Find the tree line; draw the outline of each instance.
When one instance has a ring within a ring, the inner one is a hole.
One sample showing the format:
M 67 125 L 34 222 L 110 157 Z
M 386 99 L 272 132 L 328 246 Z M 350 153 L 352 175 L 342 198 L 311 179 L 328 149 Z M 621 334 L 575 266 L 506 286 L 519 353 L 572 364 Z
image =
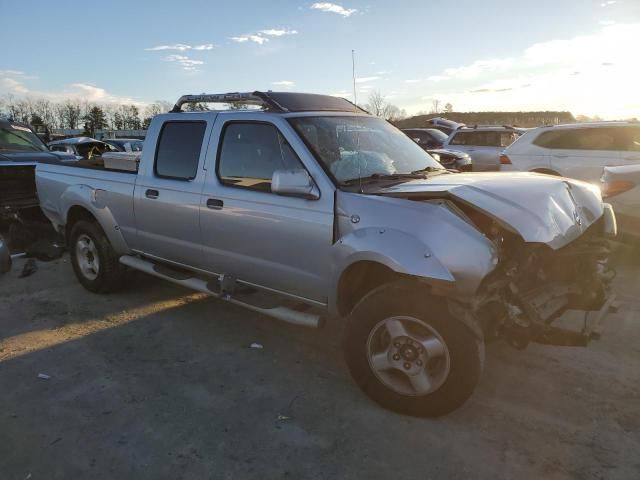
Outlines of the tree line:
M 69 99 L 55 101 L 42 97 L 19 97 L 8 95 L 0 100 L 0 115 L 10 117 L 19 122 L 29 124 L 37 130 L 70 129 L 83 129 L 86 135 L 93 136 L 96 130 L 136 130 L 148 128 L 152 118 L 156 115 L 171 110 L 173 103 L 165 101 L 157 101 L 143 107 L 132 104 L 100 103 L 77 99 Z M 388 102 L 386 97 L 377 90 L 369 94 L 368 103 L 362 106 L 372 114 L 393 122 L 407 117 L 406 111 Z M 209 110 L 208 105 L 201 103 L 185 104 L 184 109 L 188 111 L 202 111 Z M 228 108 L 237 109 L 245 108 L 240 104 L 230 104 Z
M 46 98 L 30 97 L 21 98 L 9 95 L 0 100 L 0 114 L 10 117 L 19 122 L 30 124 L 35 128 L 44 130 L 61 129 L 82 129 L 91 134 L 97 130 L 102 129 L 123 130 L 130 129 L 134 130 L 148 128 L 152 118 L 156 115 L 170 110 L 173 105 L 166 101 L 158 101 L 142 107 L 132 104 L 98 103 L 75 99 L 68 99 L 60 101 L 53 101 Z

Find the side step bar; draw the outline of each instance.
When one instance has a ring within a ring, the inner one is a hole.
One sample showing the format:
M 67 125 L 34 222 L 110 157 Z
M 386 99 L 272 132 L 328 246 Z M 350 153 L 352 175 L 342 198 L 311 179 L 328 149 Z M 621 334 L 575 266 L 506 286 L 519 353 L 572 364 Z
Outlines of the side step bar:
M 120 258 L 120 263 L 134 269 L 188 288 L 197 291 L 223 299 L 229 302 L 246 308 L 255 312 L 259 313 L 293 324 L 316 328 L 320 327 L 321 321 L 320 315 L 296 311 L 286 307 L 262 308 L 231 298 L 225 296 L 221 296 L 219 292 L 209 289 L 210 282 L 196 277 L 171 276 L 167 274 L 163 273 L 162 269 L 155 269 L 156 264 L 135 256 L 125 255 Z

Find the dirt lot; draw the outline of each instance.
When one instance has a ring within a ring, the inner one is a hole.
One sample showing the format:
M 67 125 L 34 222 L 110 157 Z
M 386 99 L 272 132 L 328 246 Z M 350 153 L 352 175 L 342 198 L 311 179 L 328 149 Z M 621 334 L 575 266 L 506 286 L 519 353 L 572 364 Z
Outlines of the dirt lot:
M 0 280 L 0 479 L 137 478 L 241 479 L 300 478 L 447 478 L 640 479 L 640 299 L 637 292 L 640 267 L 621 262 L 615 284 L 623 308 L 611 317 L 602 340 L 585 349 L 532 346 L 522 353 L 502 344 L 489 345 L 485 371 L 477 392 L 463 408 L 448 417 L 436 420 L 408 418 L 385 411 L 365 398 L 350 380 L 342 359 L 338 327 L 315 331 L 283 324 L 216 300 L 201 296 L 141 275 L 134 275 L 126 292 L 100 297 L 84 291 L 75 280 L 66 258 L 47 264 L 39 263 L 40 270 L 26 279 L 17 279 L 21 265 Z M 263 350 L 248 348 L 252 341 L 264 345 Z M 52 378 L 38 379 L 39 372 Z

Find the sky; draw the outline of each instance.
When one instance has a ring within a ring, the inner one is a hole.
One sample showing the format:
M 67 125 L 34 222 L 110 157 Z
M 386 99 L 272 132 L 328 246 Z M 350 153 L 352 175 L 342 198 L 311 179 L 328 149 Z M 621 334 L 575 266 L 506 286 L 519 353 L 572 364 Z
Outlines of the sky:
M 410 114 L 430 110 L 434 99 L 452 104 L 454 111 L 568 110 L 573 113 L 610 119 L 640 117 L 640 0 L 473 0 L 439 1 L 425 0 L 309 2 L 290 0 L 219 1 L 180 0 L 86 2 L 70 0 L 21 2 L 0 0 L 0 45 L 0 96 L 86 99 L 98 103 L 123 102 L 143 105 L 159 100 L 174 101 L 185 93 L 214 93 L 261 90 L 287 90 L 339 95 L 353 100 L 352 54 L 355 50 L 357 102 L 364 104 L 374 90 Z

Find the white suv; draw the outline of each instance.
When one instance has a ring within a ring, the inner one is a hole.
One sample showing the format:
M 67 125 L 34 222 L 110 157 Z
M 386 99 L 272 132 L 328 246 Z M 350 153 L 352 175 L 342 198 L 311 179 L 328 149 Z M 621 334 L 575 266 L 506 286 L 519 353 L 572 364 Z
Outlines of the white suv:
M 529 130 L 505 150 L 500 160 L 502 171 L 532 171 L 574 178 L 590 182 L 597 182 L 605 166 L 634 164 L 640 162 L 640 122 L 599 122 L 595 123 L 572 124 L 542 127 Z

